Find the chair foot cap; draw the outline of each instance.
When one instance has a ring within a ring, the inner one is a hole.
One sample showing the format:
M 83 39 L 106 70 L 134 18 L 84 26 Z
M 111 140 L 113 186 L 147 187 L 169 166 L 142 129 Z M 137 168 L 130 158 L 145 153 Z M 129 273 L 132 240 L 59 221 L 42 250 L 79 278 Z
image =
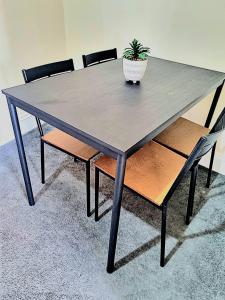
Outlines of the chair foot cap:
M 191 224 L 190 223 L 190 220 L 187 220 L 186 218 L 185 223 L 187 225 Z
M 113 273 L 114 269 L 114 267 L 107 267 L 106 271 L 108 271 L 106 272 L 110 274 Z

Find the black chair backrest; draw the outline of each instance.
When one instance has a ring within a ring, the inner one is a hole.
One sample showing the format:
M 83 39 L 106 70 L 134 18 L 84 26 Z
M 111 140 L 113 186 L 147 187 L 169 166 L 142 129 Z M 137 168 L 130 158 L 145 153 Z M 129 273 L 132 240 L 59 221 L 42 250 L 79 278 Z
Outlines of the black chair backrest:
M 216 142 L 218 138 L 225 129 L 225 107 L 220 114 L 217 120 L 214 125 L 209 134 L 204 137 L 206 139 L 201 151 L 197 157 L 196 160 L 200 160 L 204 155 L 208 153 Z
M 98 52 L 93 53 L 86 55 L 82 55 L 83 63 L 83 64 L 85 68 L 89 66 L 94 65 L 101 63 L 102 63 L 115 59 L 117 59 L 117 49 L 115 48 L 113 49 L 111 49 Z
M 177 178 L 171 188 L 166 197 L 164 201 L 168 201 L 171 196 L 181 180 L 193 166 L 198 164 L 201 158 L 209 152 L 217 141 L 217 140 L 222 133 L 225 129 L 225 107 L 219 116 L 214 126 L 208 135 L 201 137 L 192 152 L 189 156 L 186 162 Z
M 28 83 L 35 80 L 43 78 L 52 76 L 58 74 L 71 71 L 74 71 L 74 66 L 73 61 L 74 60 L 71 59 L 67 60 L 51 63 L 35 67 L 28 69 L 23 69 L 22 72 L 25 82 Z
M 213 133 L 224 129 L 225 127 L 225 106 L 222 111 L 214 125 L 211 130 L 210 133 Z
M 25 82 L 26 83 L 32 82 L 32 81 L 44 78 L 49 77 L 67 72 L 74 71 L 74 66 L 73 61 L 74 60 L 70 59 L 68 60 L 60 61 L 43 65 L 27 69 L 23 69 L 22 72 Z M 36 120 L 39 132 L 42 137 L 43 135 L 43 131 L 41 123 L 39 118 L 36 117 Z

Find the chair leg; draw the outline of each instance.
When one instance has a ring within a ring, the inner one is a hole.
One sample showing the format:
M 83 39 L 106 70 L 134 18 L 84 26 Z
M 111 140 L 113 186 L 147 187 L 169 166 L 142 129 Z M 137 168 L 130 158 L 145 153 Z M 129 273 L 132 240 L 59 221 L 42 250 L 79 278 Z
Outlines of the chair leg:
M 99 219 L 98 213 L 99 197 L 99 171 L 95 166 L 95 221 L 97 222 Z
M 196 182 L 198 170 L 198 165 L 194 165 L 191 171 L 191 178 L 189 192 L 188 203 L 187 208 L 186 219 L 185 221 L 186 225 L 189 225 L 190 221 L 190 218 L 193 214 L 193 212 L 194 198 L 195 194 Z
M 166 231 L 166 227 L 167 211 L 167 207 L 166 205 L 162 207 L 162 215 L 161 232 L 161 245 L 160 262 L 160 266 L 163 267 L 164 267 L 165 263 L 165 245 Z
M 41 145 L 40 143 L 41 147 L 41 180 L 42 184 L 45 184 L 45 164 L 44 149 L 44 143 L 42 139 L 41 141 Z
M 87 161 L 86 164 L 86 188 L 87 204 L 87 217 L 90 217 L 91 216 L 90 201 L 90 161 Z
M 216 143 L 215 143 L 212 149 L 211 155 L 209 168 L 208 173 L 207 181 L 206 186 L 208 188 L 210 187 L 210 183 L 211 179 L 212 170 L 214 159 L 216 147 Z

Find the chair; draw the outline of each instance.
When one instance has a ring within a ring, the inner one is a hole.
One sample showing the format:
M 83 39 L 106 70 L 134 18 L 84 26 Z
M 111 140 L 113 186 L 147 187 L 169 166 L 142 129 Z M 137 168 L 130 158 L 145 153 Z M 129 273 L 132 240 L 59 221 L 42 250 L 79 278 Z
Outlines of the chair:
M 181 117 L 157 136 L 153 140 L 186 158 L 189 156 L 200 137 L 207 134 L 212 133 L 214 129 L 210 130 L 210 129 L 200 125 Z M 213 164 L 216 147 L 216 143 L 212 149 L 211 157 L 210 161 L 206 186 L 209 188 L 210 184 Z
M 115 59 L 117 59 L 117 50 L 115 47 L 114 49 L 106 50 L 89 54 L 87 55 L 82 55 L 83 62 L 84 68 L 91 66 L 109 61 Z
M 191 178 L 186 217 L 186 224 L 188 225 L 190 221 L 190 217 L 193 213 L 193 206 L 198 164 L 200 160 L 215 144 L 218 137 L 225 128 L 225 109 L 221 114 L 217 122 L 214 127 L 214 132 L 200 138 L 193 150 L 187 159 L 159 144 L 154 141 L 151 141 L 129 158 L 128 158 L 125 171 L 124 186 L 138 194 L 162 211 L 161 236 L 161 243 L 160 266 L 165 266 L 165 242 L 166 230 L 167 208 L 168 202 L 183 177 L 191 170 Z M 116 170 L 116 160 L 113 159 L 107 156 L 103 156 L 95 162 L 95 221 L 99 220 L 98 212 L 99 184 L 99 171 L 113 179 L 115 178 Z
M 71 156 L 76 160 L 78 159 L 86 164 L 86 181 L 87 203 L 87 216 L 91 216 L 90 205 L 90 161 L 94 156 L 98 154 L 98 151 L 86 144 L 58 129 L 54 129 L 49 132 L 44 134 L 40 119 L 36 117 L 37 124 L 40 135 L 41 157 L 41 180 L 44 185 L 45 181 L 45 170 L 44 149 L 44 145 L 47 144 Z M 22 72 L 26 84 L 33 81 L 42 79 L 48 77 L 59 75 L 63 73 L 68 72 L 74 71 L 74 67 L 73 60 L 69 59 L 70 60 L 61 61 L 39 66 L 33 68 L 27 69 L 23 69 Z

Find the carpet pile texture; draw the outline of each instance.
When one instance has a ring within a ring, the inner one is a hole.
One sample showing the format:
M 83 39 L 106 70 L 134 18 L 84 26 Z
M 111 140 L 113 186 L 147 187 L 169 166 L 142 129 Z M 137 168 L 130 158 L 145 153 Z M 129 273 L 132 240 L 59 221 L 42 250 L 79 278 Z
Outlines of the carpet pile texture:
M 116 271 L 112 274 L 106 274 L 106 266 L 113 194 L 113 181 L 101 174 L 100 179 L 100 211 L 103 217 L 96 224 L 93 217 L 86 218 L 85 167 L 82 162 L 74 162 L 72 158 L 46 145 L 46 185 L 40 183 L 40 148 L 38 131 L 35 130 L 24 136 L 24 141 L 36 203 L 34 207 L 29 207 L 27 200 L 15 142 L 0 147 L 0 176 L 1 180 L 0 191 L 0 273 L 0 298 L 4 300 L 13 299 L 31 300 L 98 299 L 154 299 L 196 299 L 225 299 L 225 177 L 214 172 L 211 188 L 207 189 L 205 185 L 207 173 L 205 169 L 200 168 L 197 184 L 194 212 L 194 217 L 188 227 L 184 223 L 190 176 L 185 177 L 169 203 L 166 247 L 167 263 L 163 269 L 159 265 L 161 212 L 128 190 L 124 189 L 117 248 L 116 257 Z M 94 173 L 92 164 L 91 195 L 93 209 L 94 191 Z

